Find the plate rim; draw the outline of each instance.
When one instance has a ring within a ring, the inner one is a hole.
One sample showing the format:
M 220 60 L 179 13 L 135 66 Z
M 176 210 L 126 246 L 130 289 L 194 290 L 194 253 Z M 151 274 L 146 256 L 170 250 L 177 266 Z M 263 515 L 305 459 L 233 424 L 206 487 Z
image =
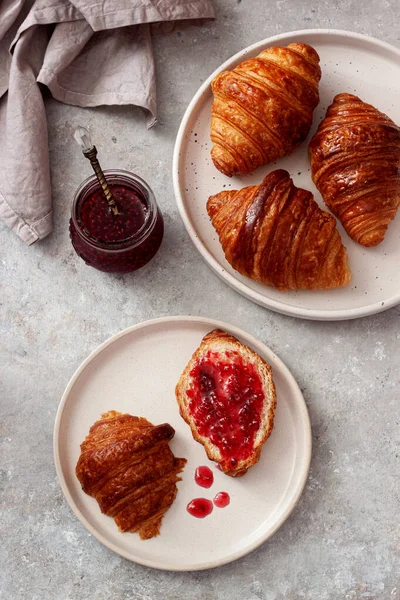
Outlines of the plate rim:
M 286 365 L 272 349 L 263 342 L 241 328 L 226 322 L 210 318 L 199 316 L 178 315 L 161 317 L 144 321 L 126 328 L 110 337 L 98 346 L 82 361 L 73 374 L 64 391 L 57 409 L 53 432 L 53 456 L 58 482 L 69 507 L 85 528 L 101 543 L 110 550 L 132 562 L 160 570 L 179 572 L 199 571 L 218 567 L 233 562 L 254 551 L 267 541 L 283 524 L 288 518 L 297 504 L 302 494 L 308 478 L 312 454 L 312 431 L 309 413 L 303 394 L 294 376 Z M 304 454 L 303 461 L 304 465 L 296 492 L 291 501 L 273 527 L 268 533 L 242 551 L 238 551 L 226 558 L 207 561 L 200 564 L 181 567 L 166 562 L 161 565 L 157 562 L 139 557 L 133 558 L 131 554 L 105 538 L 87 520 L 81 512 L 75 502 L 64 478 L 59 449 L 59 440 L 61 420 L 71 390 L 80 376 L 95 357 L 113 343 L 122 337 L 136 331 L 168 322 L 190 322 L 219 327 L 235 335 L 243 338 L 256 347 L 260 345 L 273 355 L 274 360 L 278 365 L 285 378 L 296 391 L 297 404 L 304 433 Z
M 213 79 L 223 70 L 230 67 L 234 62 L 250 52 L 256 51 L 272 43 L 278 42 L 294 36 L 312 36 L 342 37 L 360 41 L 385 50 L 400 57 L 400 48 L 371 36 L 346 30 L 334 29 L 308 29 L 296 30 L 275 35 L 252 44 L 242 49 L 230 57 L 211 74 L 198 89 L 189 104 L 182 118 L 175 141 L 172 165 L 172 174 L 175 200 L 183 223 L 192 241 L 204 260 L 223 281 L 236 291 L 248 299 L 263 307 L 285 315 L 311 320 L 326 321 L 333 321 L 348 320 L 368 316 L 382 312 L 400 304 L 400 291 L 389 298 L 360 307 L 345 309 L 325 310 L 304 308 L 286 304 L 278 300 L 266 297 L 251 288 L 231 274 L 214 258 L 199 238 L 186 211 L 179 174 L 180 152 L 188 122 L 192 115 L 194 109 L 208 89 Z

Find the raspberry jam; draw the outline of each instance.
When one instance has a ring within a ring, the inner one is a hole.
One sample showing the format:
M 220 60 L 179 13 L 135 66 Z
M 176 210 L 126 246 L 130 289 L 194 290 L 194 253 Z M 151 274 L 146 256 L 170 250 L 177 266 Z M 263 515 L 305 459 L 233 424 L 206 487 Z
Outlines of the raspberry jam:
M 252 363 L 245 363 L 240 355 L 236 352 L 227 352 L 223 355 L 209 350 L 206 355 L 199 360 L 191 371 L 192 384 L 187 393 L 189 399 L 188 408 L 194 420 L 200 434 L 209 438 L 214 445 L 218 447 L 222 458 L 221 464 L 224 471 L 235 468 L 240 460 L 244 460 L 249 457 L 252 452 L 256 433 L 260 427 L 264 396 L 261 379 Z
M 101 188 L 96 189 L 86 200 L 81 208 L 80 220 L 83 226 L 92 238 L 101 242 L 110 243 L 122 241 L 137 233 L 143 225 L 145 221 L 147 210 L 146 204 L 138 193 L 129 187 L 114 184 L 109 186 L 111 192 L 118 207 L 118 215 L 114 214 L 111 209 Z
M 210 514 L 213 510 L 213 503 L 209 500 L 205 498 L 196 498 L 190 502 L 187 506 L 187 512 L 193 516 L 197 518 L 204 518 Z
M 228 493 L 226 492 L 220 492 L 214 497 L 213 501 L 214 505 L 219 508 L 224 508 L 230 504 L 230 497 Z
M 214 476 L 210 468 L 206 466 L 201 466 L 196 469 L 195 476 L 195 480 L 198 485 L 205 488 L 210 488 L 212 485 L 214 480 Z
M 153 193 L 144 180 L 133 174 L 125 171 L 108 170 L 104 172 L 118 209 L 117 216 L 112 212 L 95 176 L 91 177 L 81 184 L 75 195 L 70 223 L 70 235 L 73 246 L 78 255 L 89 265 L 101 271 L 125 273 L 139 269 L 152 259 L 158 250 L 162 241 L 164 228 L 162 216 L 157 206 Z

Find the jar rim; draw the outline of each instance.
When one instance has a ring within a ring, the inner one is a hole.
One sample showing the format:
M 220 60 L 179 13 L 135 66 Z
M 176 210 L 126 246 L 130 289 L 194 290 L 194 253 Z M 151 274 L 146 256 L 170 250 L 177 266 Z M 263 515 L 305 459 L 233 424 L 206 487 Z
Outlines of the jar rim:
M 143 223 L 137 232 L 125 239 L 117 242 L 103 242 L 94 238 L 87 233 L 78 219 L 78 212 L 79 204 L 84 193 L 89 194 L 101 188 L 96 175 L 94 174 L 85 179 L 78 187 L 75 193 L 71 210 L 71 218 L 77 234 L 85 241 L 85 243 L 96 249 L 100 249 L 104 252 L 114 253 L 123 252 L 129 248 L 133 248 L 141 244 L 151 233 L 156 223 L 158 208 L 153 191 L 144 179 L 134 173 L 120 169 L 105 169 L 103 172 L 108 183 L 112 185 L 120 183 L 140 192 L 147 204 L 148 209 Z

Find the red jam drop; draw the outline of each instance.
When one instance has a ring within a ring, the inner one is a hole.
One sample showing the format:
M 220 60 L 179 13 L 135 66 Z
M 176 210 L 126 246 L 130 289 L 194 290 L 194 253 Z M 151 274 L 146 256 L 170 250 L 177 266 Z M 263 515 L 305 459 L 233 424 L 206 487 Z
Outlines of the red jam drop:
M 204 518 L 210 514 L 213 510 L 213 503 L 209 500 L 205 498 L 196 498 L 190 502 L 187 506 L 187 512 L 193 516 L 197 518 Z
M 114 198 L 118 210 L 118 214 L 114 214 L 101 188 L 97 189 L 87 198 L 82 207 L 80 217 L 83 226 L 92 237 L 101 242 L 110 243 L 119 242 L 128 238 L 137 233 L 144 223 L 147 211 L 147 207 L 143 200 L 136 191 L 125 186 L 116 184 L 108 186 Z
M 226 492 L 220 492 L 215 496 L 213 501 L 215 506 L 219 508 L 224 508 L 230 504 L 230 497 L 228 493 Z
M 212 485 L 214 480 L 214 476 L 210 468 L 206 466 L 201 466 L 196 469 L 195 476 L 195 480 L 198 485 L 204 488 L 210 488 Z
M 217 446 L 223 459 L 221 463 L 225 470 L 236 466 L 240 460 L 245 460 L 252 453 L 255 436 L 260 426 L 263 403 L 265 397 L 261 379 L 254 366 L 250 363 L 245 363 L 240 355 L 236 352 L 227 352 L 223 355 L 209 350 L 206 355 L 198 361 L 190 373 L 192 384 L 187 393 L 189 400 L 188 407 L 200 434 L 210 439 L 213 444 Z

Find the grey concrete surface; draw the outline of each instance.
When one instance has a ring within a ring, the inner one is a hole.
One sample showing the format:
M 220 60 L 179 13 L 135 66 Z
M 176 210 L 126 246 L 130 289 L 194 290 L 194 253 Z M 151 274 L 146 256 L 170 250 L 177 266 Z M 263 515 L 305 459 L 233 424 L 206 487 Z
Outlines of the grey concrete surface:
M 400 306 L 374 317 L 339 323 L 308 322 L 285 317 L 257 307 L 224 285 L 208 268 L 189 239 L 175 207 L 171 177 L 171 159 L 176 132 L 186 106 L 201 83 L 223 61 L 243 47 L 274 34 L 302 28 L 340 28 L 369 34 L 400 46 L 400 4 L 398 0 L 369 1 L 215 0 L 217 20 L 208 26 L 155 40 L 160 126 L 147 132 L 142 112 L 134 108 L 103 108 L 87 110 L 64 106 L 52 100 L 47 101 L 56 229 L 51 237 L 29 248 L 1 224 L 1 452 L 0 475 L 1 494 L 0 597 L 5 600 L 301 600 L 394 600 L 400 598 L 399 450 L 400 388 Z M 227 320 L 262 339 L 279 354 L 295 375 L 305 395 L 312 422 L 314 446 L 310 477 L 297 508 L 279 531 L 261 548 L 235 563 L 207 572 L 177 574 L 152 570 L 127 562 L 98 543 L 77 520 L 68 507 L 56 480 L 52 452 L 52 432 L 57 406 L 68 379 L 86 355 L 109 336 L 130 325 L 154 317 L 174 314 L 202 315 Z M 118 167 L 135 170 L 151 183 L 165 215 L 166 231 L 163 247 L 153 262 L 136 274 L 115 277 L 92 270 L 75 256 L 68 237 L 68 219 L 73 192 L 89 170 L 70 135 L 77 123 L 87 123 L 93 131 L 104 167 Z

